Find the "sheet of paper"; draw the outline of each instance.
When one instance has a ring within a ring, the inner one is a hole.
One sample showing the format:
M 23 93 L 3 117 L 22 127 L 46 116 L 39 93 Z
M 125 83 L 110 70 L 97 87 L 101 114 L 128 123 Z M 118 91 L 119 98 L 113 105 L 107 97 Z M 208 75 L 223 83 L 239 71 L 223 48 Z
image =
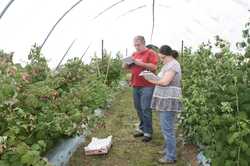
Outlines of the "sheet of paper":
M 149 71 L 143 71 L 138 75 L 142 76 L 147 80 L 153 80 L 157 81 L 160 80 L 160 77 L 159 77 L 153 73 Z
M 129 65 L 134 64 L 134 61 L 130 55 L 129 57 L 127 57 L 123 59 L 122 58 L 123 63 L 125 63 Z

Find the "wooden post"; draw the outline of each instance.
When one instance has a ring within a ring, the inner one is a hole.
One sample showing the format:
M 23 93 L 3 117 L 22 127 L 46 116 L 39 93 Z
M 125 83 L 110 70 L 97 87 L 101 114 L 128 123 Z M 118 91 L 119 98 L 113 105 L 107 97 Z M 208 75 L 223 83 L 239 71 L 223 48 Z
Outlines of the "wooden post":
M 183 64 L 183 60 L 184 56 L 183 58 L 184 54 L 184 41 L 182 39 L 181 43 L 181 47 L 180 60 L 181 65 L 184 65 Z M 182 66 L 182 67 L 183 67 L 184 66 Z
M 104 54 L 104 40 L 102 40 L 101 43 L 101 50 L 102 56 L 102 60 L 103 62 Z
M 184 42 L 182 39 L 181 44 L 181 60 L 180 64 L 181 62 L 181 68 L 183 69 L 181 69 L 183 73 L 184 69 Z M 183 83 L 181 83 L 182 85 L 182 89 L 184 89 L 184 87 Z
M 153 0 L 152 7 L 152 25 L 151 36 L 150 41 L 152 44 L 154 30 L 155 24 L 155 0 Z
M 184 41 L 182 39 L 181 44 L 181 59 L 182 59 L 184 52 Z

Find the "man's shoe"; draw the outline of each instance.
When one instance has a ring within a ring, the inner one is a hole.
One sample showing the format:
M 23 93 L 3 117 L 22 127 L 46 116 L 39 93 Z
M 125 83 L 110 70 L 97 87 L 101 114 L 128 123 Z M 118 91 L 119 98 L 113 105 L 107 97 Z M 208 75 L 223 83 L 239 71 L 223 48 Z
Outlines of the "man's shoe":
M 157 152 L 159 153 L 157 154 L 164 155 L 166 154 L 165 150 L 161 150 Z
M 143 136 L 145 137 L 142 139 L 142 142 L 148 142 L 152 140 L 152 137 Z
M 176 160 L 168 160 L 163 157 L 164 158 L 160 158 L 158 161 L 159 163 L 164 164 L 175 164 L 176 162 Z
M 137 137 L 141 137 L 145 135 L 142 133 L 136 133 L 132 136 Z

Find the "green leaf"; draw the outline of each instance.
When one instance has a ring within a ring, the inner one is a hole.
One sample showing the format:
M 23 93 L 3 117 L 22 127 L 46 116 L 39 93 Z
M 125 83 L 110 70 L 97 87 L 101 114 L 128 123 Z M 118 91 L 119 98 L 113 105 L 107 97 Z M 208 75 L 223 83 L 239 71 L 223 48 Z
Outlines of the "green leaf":
M 24 154 L 29 151 L 29 146 L 27 145 L 23 142 L 19 143 L 18 143 L 16 148 L 16 152 L 21 155 Z
M 234 161 L 230 160 L 226 160 L 225 162 L 225 166 L 231 166 L 235 165 Z
M 9 162 L 8 164 L 7 161 L 1 160 L 0 160 L 0 166 L 10 166 Z
M 31 148 L 32 150 L 36 151 L 40 151 L 41 150 L 41 146 L 40 148 L 39 144 L 33 144 Z
M 77 112 L 73 114 L 70 118 L 74 123 L 78 123 L 81 122 L 82 118 L 82 116 L 80 112 Z
M 234 150 L 230 151 L 230 155 L 233 159 L 234 158 L 237 156 L 238 151 L 237 150 Z
M 33 165 L 40 160 L 40 155 L 38 151 L 29 151 L 25 153 L 21 158 L 21 163 L 24 164 Z
M 229 144 L 233 144 L 239 137 L 239 133 L 235 132 L 237 133 L 233 133 L 230 137 L 229 135 L 228 142 Z

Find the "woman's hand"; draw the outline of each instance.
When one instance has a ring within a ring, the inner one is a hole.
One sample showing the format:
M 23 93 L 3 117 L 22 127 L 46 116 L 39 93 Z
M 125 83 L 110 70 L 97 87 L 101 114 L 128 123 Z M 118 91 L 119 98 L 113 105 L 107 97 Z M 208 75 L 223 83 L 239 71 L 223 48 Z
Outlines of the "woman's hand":
M 146 80 L 149 82 L 153 84 L 158 85 L 158 81 L 154 80 Z
M 163 77 L 159 80 L 146 80 L 153 84 L 161 86 L 167 86 L 173 79 L 176 73 L 175 71 L 169 71 L 165 73 Z

